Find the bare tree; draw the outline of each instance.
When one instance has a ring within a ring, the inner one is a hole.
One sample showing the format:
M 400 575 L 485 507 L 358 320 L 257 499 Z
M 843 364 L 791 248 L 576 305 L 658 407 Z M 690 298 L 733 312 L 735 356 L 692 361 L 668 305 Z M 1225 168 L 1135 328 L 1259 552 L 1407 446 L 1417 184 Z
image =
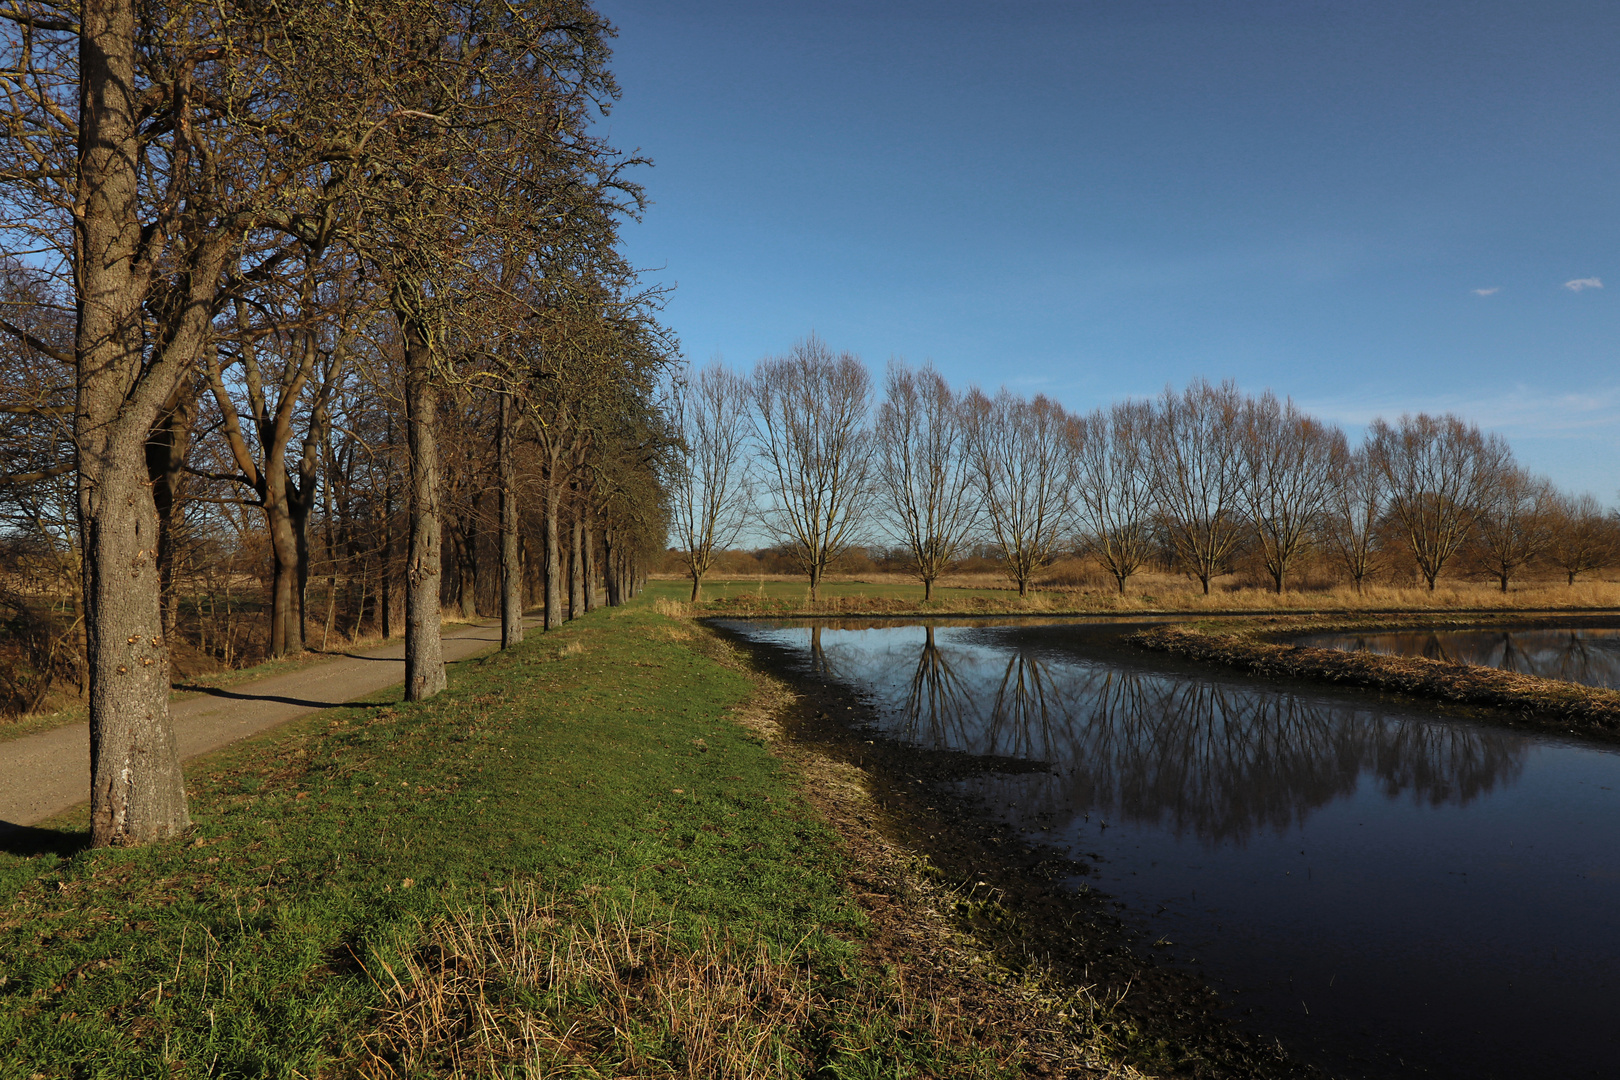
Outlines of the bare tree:
M 1148 444 L 1154 415 L 1148 402 L 1120 402 L 1105 410 L 1098 409 L 1074 427 L 1070 450 L 1073 459 L 1075 504 L 1084 546 L 1115 579 L 1122 596 L 1128 579 L 1146 563 L 1154 550 L 1154 508 L 1153 471 Z
M 1472 542 L 1479 561 L 1497 580 L 1503 593 L 1508 591 L 1511 577 L 1547 549 L 1553 538 L 1553 521 L 1557 492 L 1548 480 L 1530 475 L 1520 468 L 1508 465 L 1494 479 L 1484 499 L 1473 514 Z
M 877 444 L 876 471 L 878 494 L 893 534 L 907 546 L 916 575 L 924 584 L 924 602 L 930 601 L 933 585 L 973 530 L 977 515 L 960 401 L 932 365 L 915 372 L 901 362 L 892 359 L 886 373 L 886 397 L 879 410 L 875 431 Z
M 185 16 L 143 25 L 135 0 L 89 0 L 77 5 L 21 2 L 2 9 L 5 140 L 0 155 L 7 248 L 16 238 L 35 255 L 52 250 L 70 275 L 78 320 L 70 359 L 76 376 L 74 441 L 84 562 L 91 757 L 91 832 L 93 845 L 152 842 L 184 830 L 190 824 L 168 708 L 170 654 L 163 627 L 159 518 L 147 458 L 148 436 L 175 400 L 208 336 L 227 258 L 289 179 L 280 154 L 301 141 L 285 129 L 261 142 L 262 129 L 239 120 L 263 105 L 262 88 L 279 75 L 286 39 L 248 32 L 243 13 L 227 6 L 188 9 Z
M 1620 551 L 1620 522 L 1605 514 L 1596 499 L 1588 493 L 1577 497 L 1558 495 L 1551 508 L 1550 518 L 1551 534 L 1546 554 L 1549 561 L 1565 574 L 1569 585 L 1573 586 L 1578 575 L 1612 565 Z
M 1377 567 L 1380 554 L 1378 535 L 1388 503 L 1384 474 L 1371 459 L 1365 445 L 1351 452 L 1341 443 L 1335 451 L 1328 504 L 1323 520 L 1324 538 L 1353 580 L 1358 594 L 1362 593 L 1365 580 Z
M 1200 583 L 1208 596 L 1212 577 L 1224 573 L 1247 528 L 1242 516 L 1244 469 L 1239 435 L 1243 402 L 1234 384 L 1228 382 L 1215 387 L 1200 378 L 1179 395 L 1167 388 L 1158 402 L 1152 427 L 1151 446 L 1159 514 L 1183 565 Z
M 669 410 L 682 444 L 671 480 L 671 512 L 674 535 L 692 583 L 691 601 L 698 601 L 702 581 L 717 553 L 733 546 L 746 523 L 752 499 L 747 457 L 749 393 L 746 380 L 715 361 L 698 373 L 695 380 L 684 375 L 676 380 Z
M 1287 571 L 1308 544 L 1330 502 L 1335 461 L 1344 456 L 1344 435 L 1336 429 L 1330 428 L 1299 410 L 1291 400 L 1282 403 L 1269 391 L 1243 404 L 1241 430 L 1244 501 L 1261 550 L 1262 558 L 1278 595 L 1285 591 Z
M 814 332 L 794 346 L 788 355 L 759 361 L 750 384 L 755 434 L 763 469 L 772 481 L 772 497 L 761 509 L 763 523 L 778 542 L 786 546 L 809 579 L 811 600 L 815 600 L 828 565 L 860 541 L 871 499 L 871 435 L 866 426 L 870 395 L 870 378 L 862 362 L 851 353 L 834 354 Z
M 1512 462 L 1507 446 L 1497 435 L 1484 436 L 1477 427 L 1449 414 L 1436 417 L 1403 415 L 1394 427 L 1379 418 L 1369 430 L 1370 459 L 1382 475 L 1388 491 L 1391 512 L 1431 592 L 1444 566 L 1467 541 L 1475 512 L 1486 503 L 1492 486 Z
M 1070 459 L 1065 447 L 1066 414 L 1060 405 L 1041 394 L 1028 401 L 1003 389 L 992 400 L 974 388 L 964 401 L 968 453 L 983 503 L 984 515 L 1004 559 L 1004 570 L 1024 596 L 1036 571 L 1051 563 L 1069 513 Z

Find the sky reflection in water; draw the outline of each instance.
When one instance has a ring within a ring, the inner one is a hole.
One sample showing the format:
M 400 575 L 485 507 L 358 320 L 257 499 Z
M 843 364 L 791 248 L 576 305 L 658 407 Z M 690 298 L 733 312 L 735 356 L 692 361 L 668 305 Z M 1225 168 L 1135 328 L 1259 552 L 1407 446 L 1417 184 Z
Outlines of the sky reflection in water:
M 738 628 L 792 650 L 809 669 L 862 691 L 878 707 L 882 732 L 918 746 L 1046 762 L 1049 773 L 991 773 L 963 784 L 997 820 L 1097 863 L 1083 883 L 1117 896 L 1174 961 L 1194 966 L 1264 1030 L 1343 1075 L 1608 1076 L 1620 1053 L 1614 1018 L 1620 993 L 1620 757 L 1605 747 L 1512 731 L 1381 704 L 1376 695 L 1300 692 L 1261 682 L 1156 668 L 1157 658 L 1109 647 L 1104 630 L 1083 626 L 801 627 L 752 623 Z
M 1419 656 L 1437 660 L 1484 666 L 1603 688 L 1620 689 L 1620 629 L 1577 628 L 1564 629 L 1423 631 L 1312 635 L 1298 639 L 1300 645 L 1401 656 Z

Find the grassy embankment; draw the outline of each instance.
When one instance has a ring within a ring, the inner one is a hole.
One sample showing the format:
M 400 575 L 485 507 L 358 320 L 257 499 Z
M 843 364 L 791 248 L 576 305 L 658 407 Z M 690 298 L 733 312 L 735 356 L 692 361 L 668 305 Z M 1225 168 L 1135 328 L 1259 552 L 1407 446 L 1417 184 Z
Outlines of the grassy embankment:
M 1090 586 L 1039 583 L 1023 598 L 1002 578 L 981 574 L 944 578 L 924 604 L 922 585 L 898 575 L 869 575 L 858 579 L 837 577 L 824 581 L 818 600 L 811 602 L 803 578 L 767 577 L 706 580 L 699 602 L 691 605 L 689 579 L 662 578 L 649 582 L 647 596 L 683 606 L 688 613 L 701 616 L 932 615 L 1049 615 L 1082 614 L 1117 615 L 1338 612 L 1483 612 L 1620 610 L 1620 582 L 1535 582 L 1506 593 L 1487 583 L 1461 581 L 1445 582 L 1436 590 L 1369 585 L 1362 594 L 1347 586 L 1292 589 L 1280 596 L 1264 588 L 1223 582 L 1206 597 L 1194 582 L 1176 575 L 1140 574 L 1122 597 L 1110 583 Z
M 1011 1074 L 1032 1057 L 1104 1060 L 1106 1015 L 1082 994 L 1051 995 L 1006 977 L 949 926 L 950 894 L 842 843 L 810 804 L 814 784 L 770 753 L 768 711 L 781 691 L 728 658 L 709 636 L 637 607 L 599 612 L 510 652 L 459 665 L 448 692 L 419 706 L 387 698 L 314 716 L 191 764 L 187 776 L 196 828 L 185 840 L 137 850 L 84 850 L 84 812 L 6 838 L 0 851 L 0 1075 L 11 1077 L 505 1075 L 511 1069 L 584 1076 L 987 1076 Z M 903 910 L 910 926 L 896 939 L 870 911 Z M 851 882 L 889 893 L 875 906 Z
M 1412 656 L 1395 656 L 1294 645 L 1279 639 L 1316 631 L 1433 628 L 1448 621 L 1427 615 L 1390 618 L 1271 617 L 1262 622 L 1247 620 L 1158 627 L 1125 637 L 1132 644 L 1202 662 L 1219 664 L 1259 676 L 1311 679 L 1394 692 L 1420 698 L 1499 710 L 1520 723 L 1541 728 L 1609 736 L 1620 735 L 1620 692 L 1498 669 Z M 1454 625 L 1479 625 L 1479 618 L 1448 620 Z M 1520 622 L 1509 617 L 1498 617 L 1500 622 Z

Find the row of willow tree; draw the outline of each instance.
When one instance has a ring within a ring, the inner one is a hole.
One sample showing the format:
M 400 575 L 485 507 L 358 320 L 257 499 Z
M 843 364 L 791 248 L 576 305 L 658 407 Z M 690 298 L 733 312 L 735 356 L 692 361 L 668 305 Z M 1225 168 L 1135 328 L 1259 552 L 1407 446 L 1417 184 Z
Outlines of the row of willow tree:
M 79 629 L 91 734 L 92 843 L 143 843 L 184 831 L 189 819 L 168 709 L 172 636 L 197 573 L 219 570 L 224 525 L 258 520 L 269 569 L 268 652 L 300 650 L 323 575 L 326 627 L 337 618 L 340 577 L 351 618 L 390 617 L 389 588 L 401 590 L 408 700 L 426 699 L 444 686 L 439 607 L 449 591 L 475 606 L 480 550 L 497 562 L 503 645 L 520 639 L 525 588 L 543 592 L 548 626 L 591 599 L 600 569 L 612 601 L 637 586 L 640 563 L 666 536 L 661 480 L 667 436 L 655 393 L 676 349 L 656 318 L 660 293 L 644 288 L 619 252 L 619 225 L 643 206 L 635 166 L 595 132 L 618 90 L 608 66 L 612 29 L 585 0 L 353 0 L 282 5 L 232 0 L 14 0 L 1 6 L 0 237 L 5 435 L 0 477 L 13 630 L 39 582 L 17 568 L 60 567 Z M 452 551 L 452 590 L 440 558 Z
M 872 378 L 857 356 L 835 353 L 813 334 L 785 356 L 765 359 L 747 376 L 715 364 L 678 383 L 671 410 L 685 450 L 671 479 L 673 536 L 696 597 L 717 556 L 750 530 L 761 530 L 796 560 L 815 596 L 822 577 L 841 555 L 882 535 L 899 544 L 925 591 L 969 548 L 989 543 L 1022 595 L 1037 573 L 1061 555 L 1089 555 L 1125 590 L 1128 580 L 1164 551 L 1208 592 L 1241 550 L 1257 555 L 1278 594 L 1309 554 L 1333 557 L 1360 591 L 1369 576 L 1398 558 L 1416 569 L 1431 591 L 1444 569 L 1462 554 L 1497 580 L 1502 590 L 1532 562 L 1545 561 L 1574 581 L 1617 558 L 1617 525 L 1592 496 L 1570 497 L 1517 465 L 1506 442 L 1453 415 L 1416 415 L 1372 422 L 1361 445 L 1270 392 L 1248 397 L 1230 383 L 1195 382 L 1184 389 L 1076 415 L 1047 397 L 953 391 L 936 371 L 892 361 L 874 414 Z

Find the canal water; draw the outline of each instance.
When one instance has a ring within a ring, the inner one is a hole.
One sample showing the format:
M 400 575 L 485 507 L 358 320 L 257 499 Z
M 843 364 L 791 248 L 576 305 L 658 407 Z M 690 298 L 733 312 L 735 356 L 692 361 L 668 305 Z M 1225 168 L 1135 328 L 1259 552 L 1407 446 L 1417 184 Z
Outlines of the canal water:
M 876 734 L 920 747 L 1043 762 L 1045 771 L 985 773 L 958 785 L 992 817 L 1095 868 L 1069 884 L 1113 895 L 1166 962 L 1194 970 L 1230 1003 L 1239 1021 L 1341 1077 L 1620 1076 L 1620 754 L 1610 745 L 1501 728 L 1367 693 L 1278 684 L 1193 668 L 1120 644 L 1118 625 L 804 625 L 734 621 L 730 630 L 786 649 L 794 664 L 860 693 L 876 707 Z
M 1412 630 L 1366 633 L 1340 633 L 1309 635 L 1295 640 L 1299 645 L 1400 656 L 1419 656 L 1431 659 L 1489 667 L 1605 688 L 1620 689 L 1620 630 L 1590 628 L 1506 630 Z

